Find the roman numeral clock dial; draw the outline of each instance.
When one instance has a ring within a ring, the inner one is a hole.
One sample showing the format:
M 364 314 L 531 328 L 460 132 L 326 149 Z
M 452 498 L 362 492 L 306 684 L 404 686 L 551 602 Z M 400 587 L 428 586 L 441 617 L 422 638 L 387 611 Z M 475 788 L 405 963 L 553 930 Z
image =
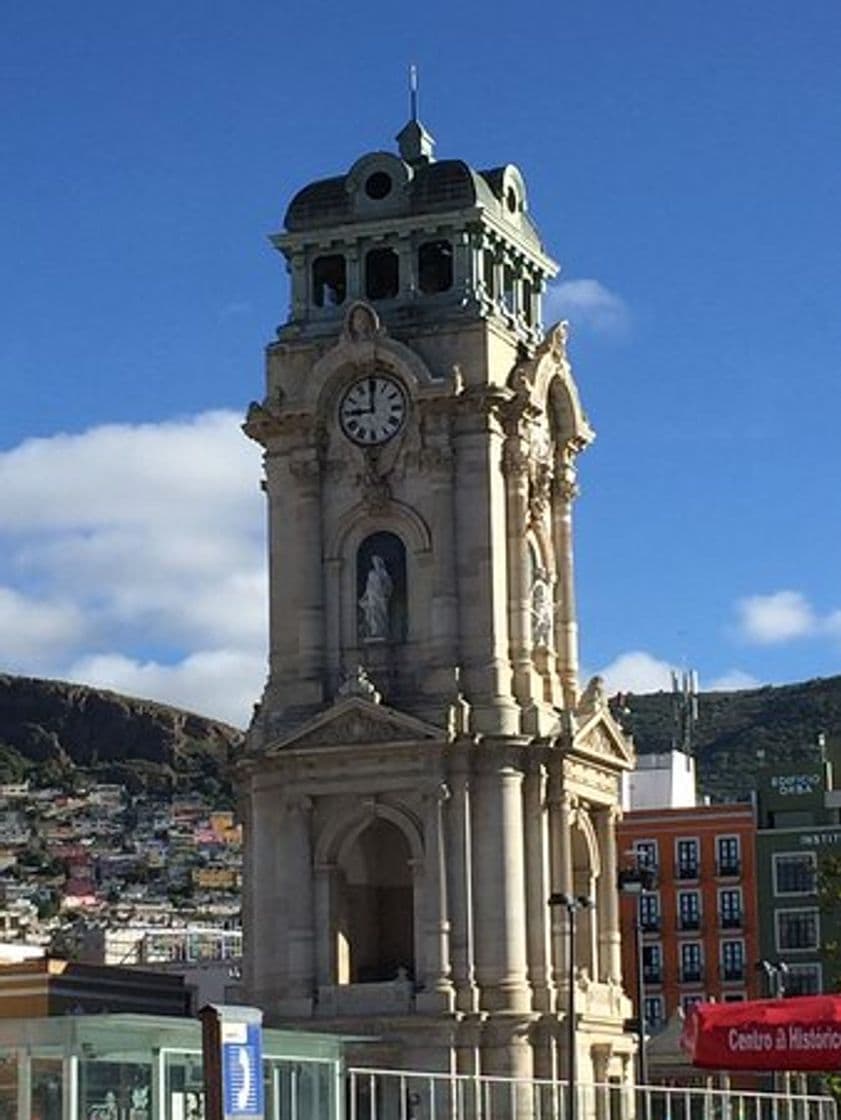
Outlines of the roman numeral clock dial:
M 402 385 L 394 378 L 380 374 L 371 374 L 353 381 L 342 395 L 339 405 L 339 418 L 341 429 L 350 440 L 361 446 L 375 446 L 387 442 L 403 427 L 407 412 L 407 399 Z

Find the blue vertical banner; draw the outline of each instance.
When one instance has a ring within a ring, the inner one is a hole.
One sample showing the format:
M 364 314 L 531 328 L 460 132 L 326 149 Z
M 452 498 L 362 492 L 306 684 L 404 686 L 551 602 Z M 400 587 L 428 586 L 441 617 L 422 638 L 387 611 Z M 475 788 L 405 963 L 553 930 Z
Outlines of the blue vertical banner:
M 205 1114 L 208 1120 L 264 1120 L 265 1110 L 262 1047 L 262 1012 L 257 1008 L 232 1005 L 206 1005 L 199 1013 L 203 1027 L 203 1053 L 206 1096 L 205 1101 Z
M 262 1120 L 264 1113 L 264 1090 L 262 1064 L 262 1029 L 260 1023 L 227 1021 L 223 1018 L 221 1024 L 223 1095 L 224 1120 Z

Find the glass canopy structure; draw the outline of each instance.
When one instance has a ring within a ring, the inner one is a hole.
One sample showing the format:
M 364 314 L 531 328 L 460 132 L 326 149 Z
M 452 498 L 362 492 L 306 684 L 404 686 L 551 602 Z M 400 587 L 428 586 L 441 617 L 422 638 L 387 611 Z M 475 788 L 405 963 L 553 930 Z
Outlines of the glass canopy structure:
M 198 1020 L 127 1014 L 0 1020 L 0 1120 L 201 1120 L 203 1095 L 201 1026 Z M 342 1040 L 340 1036 L 266 1029 L 263 1036 L 266 1120 L 340 1120 L 343 1104 Z

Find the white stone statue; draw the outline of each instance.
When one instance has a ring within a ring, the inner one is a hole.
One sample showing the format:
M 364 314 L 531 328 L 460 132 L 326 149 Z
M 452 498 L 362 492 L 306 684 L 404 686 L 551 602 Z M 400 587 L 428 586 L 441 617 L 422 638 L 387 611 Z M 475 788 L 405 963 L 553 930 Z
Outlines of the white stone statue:
M 531 608 L 532 626 L 532 643 L 534 647 L 549 648 L 552 642 L 553 608 L 551 587 L 545 579 L 539 577 L 534 580 L 532 588 Z
M 386 640 L 390 637 L 389 616 L 389 604 L 393 589 L 393 584 L 383 559 L 376 554 L 371 557 L 371 566 L 367 574 L 365 590 L 359 601 L 359 606 L 362 612 L 362 638 L 366 640 Z

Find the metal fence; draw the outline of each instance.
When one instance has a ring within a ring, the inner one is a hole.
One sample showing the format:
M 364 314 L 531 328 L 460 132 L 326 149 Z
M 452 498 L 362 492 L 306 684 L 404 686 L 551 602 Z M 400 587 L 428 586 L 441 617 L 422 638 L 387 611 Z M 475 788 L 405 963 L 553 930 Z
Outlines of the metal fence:
M 838 1120 L 834 1098 L 822 1095 L 795 1095 L 700 1088 L 638 1087 L 616 1084 L 578 1084 L 574 1109 L 565 1081 L 520 1080 L 485 1076 L 425 1073 L 356 1067 L 348 1070 L 346 1109 L 347 1120 Z

